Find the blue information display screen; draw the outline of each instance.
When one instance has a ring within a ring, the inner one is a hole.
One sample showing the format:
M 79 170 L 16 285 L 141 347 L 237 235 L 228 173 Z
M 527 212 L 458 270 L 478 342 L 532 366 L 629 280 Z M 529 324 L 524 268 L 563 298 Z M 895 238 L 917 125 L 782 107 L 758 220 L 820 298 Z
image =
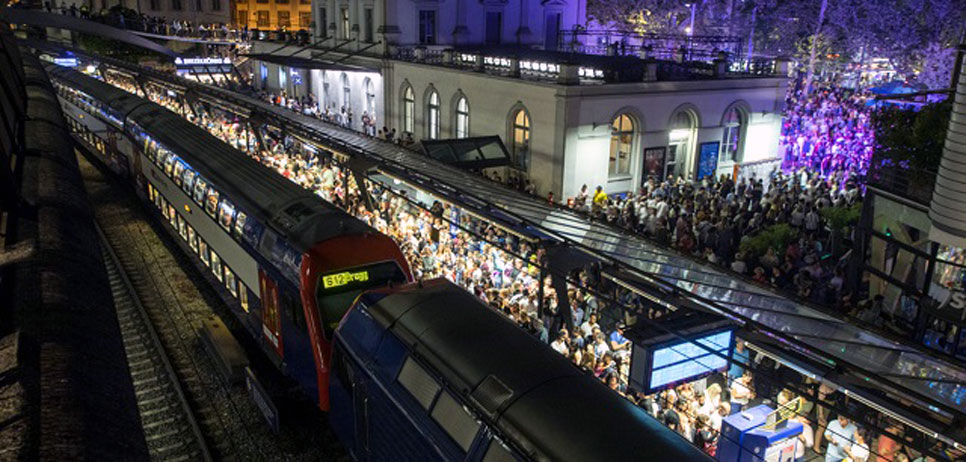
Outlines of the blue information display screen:
M 708 335 L 693 341 L 675 344 L 654 350 L 651 356 L 649 388 L 654 390 L 666 385 L 694 378 L 711 372 L 723 370 L 728 366 L 728 358 L 733 338 L 733 330 L 728 330 Z M 713 355 L 709 349 L 718 353 Z

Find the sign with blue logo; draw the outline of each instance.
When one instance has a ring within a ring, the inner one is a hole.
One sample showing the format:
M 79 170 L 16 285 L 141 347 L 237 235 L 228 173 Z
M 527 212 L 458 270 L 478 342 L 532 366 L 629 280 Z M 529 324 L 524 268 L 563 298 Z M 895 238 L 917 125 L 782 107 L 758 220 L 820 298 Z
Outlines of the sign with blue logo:
M 698 166 L 697 179 L 701 179 L 710 176 L 714 177 L 716 172 L 720 142 L 716 141 L 700 144 L 699 153 L 699 161 Z

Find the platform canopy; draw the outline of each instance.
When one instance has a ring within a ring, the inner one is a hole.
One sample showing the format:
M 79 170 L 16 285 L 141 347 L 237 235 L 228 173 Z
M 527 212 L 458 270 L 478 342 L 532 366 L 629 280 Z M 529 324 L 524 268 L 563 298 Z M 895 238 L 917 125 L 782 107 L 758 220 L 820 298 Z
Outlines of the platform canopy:
M 510 156 L 498 135 L 467 138 L 439 140 L 423 140 L 421 143 L 424 153 L 435 160 L 462 168 L 474 170 L 511 165 Z

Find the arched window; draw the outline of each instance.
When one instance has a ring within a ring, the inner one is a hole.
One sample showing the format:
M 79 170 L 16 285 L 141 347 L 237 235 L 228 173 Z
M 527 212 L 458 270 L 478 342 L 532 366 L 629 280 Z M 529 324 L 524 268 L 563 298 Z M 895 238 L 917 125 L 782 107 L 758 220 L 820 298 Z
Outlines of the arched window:
M 366 77 L 364 85 L 366 98 L 366 110 L 370 117 L 375 117 L 375 111 L 376 97 L 374 85 L 371 79 L 367 78 Z
M 429 96 L 427 100 L 427 137 L 430 139 L 438 139 L 440 131 L 440 101 L 438 92 L 434 90 L 430 90 Z
M 469 136 L 469 108 L 467 98 L 461 94 L 456 105 L 456 111 L 455 138 L 465 138 Z
M 736 107 L 732 107 L 725 115 L 723 125 L 723 135 L 719 157 L 719 162 L 738 162 L 738 151 L 740 146 L 744 122 L 744 117 L 741 111 Z
M 521 108 L 515 112 L 512 118 L 512 150 L 513 164 L 515 168 L 525 171 L 529 171 L 530 161 L 530 148 L 529 144 L 530 136 L 531 123 L 529 115 L 525 108 Z
M 328 79 L 328 75 L 323 69 L 322 74 L 322 89 L 320 101 L 321 106 L 320 109 L 324 111 L 329 105 L 330 99 L 329 92 L 329 88 L 330 84 Z
M 403 92 L 403 109 L 402 132 L 414 133 L 414 123 L 415 101 L 414 90 L 408 85 Z
M 346 111 L 350 110 L 351 96 L 351 88 L 349 83 L 349 79 L 346 73 L 341 73 L 341 82 L 343 93 L 342 106 Z
M 686 175 L 685 174 L 693 144 L 694 133 L 696 126 L 695 118 L 690 111 L 685 110 L 681 110 L 674 115 L 671 121 L 665 165 L 665 176 L 672 173 L 678 176 Z
M 631 152 L 635 127 L 631 118 L 626 114 L 621 114 L 614 119 L 612 123 L 612 131 L 610 147 L 609 170 L 609 175 L 622 175 L 629 174 L 630 168 Z

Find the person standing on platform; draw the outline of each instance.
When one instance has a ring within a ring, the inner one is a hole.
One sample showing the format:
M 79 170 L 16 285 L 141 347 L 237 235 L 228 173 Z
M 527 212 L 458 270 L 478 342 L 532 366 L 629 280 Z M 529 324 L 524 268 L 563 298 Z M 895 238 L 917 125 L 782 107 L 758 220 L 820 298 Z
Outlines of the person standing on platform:
M 840 414 L 837 419 L 829 423 L 824 434 L 829 443 L 825 457 L 825 462 L 840 462 L 848 456 L 845 448 L 851 448 L 857 430 L 855 425 L 848 420 L 845 416 Z

